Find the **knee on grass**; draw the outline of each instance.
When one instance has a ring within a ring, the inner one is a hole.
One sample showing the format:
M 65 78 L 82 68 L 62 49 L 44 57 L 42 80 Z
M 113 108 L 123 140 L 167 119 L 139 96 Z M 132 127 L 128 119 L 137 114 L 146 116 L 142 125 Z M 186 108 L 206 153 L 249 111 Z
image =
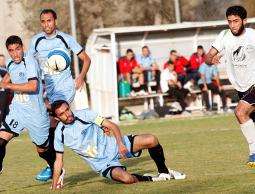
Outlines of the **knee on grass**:
M 119 181 L 125 184 L 132 184 L 138 182 L 137 178 L 135 176 L 131 175 L 127 175 L 127 176 L 122 177 Z

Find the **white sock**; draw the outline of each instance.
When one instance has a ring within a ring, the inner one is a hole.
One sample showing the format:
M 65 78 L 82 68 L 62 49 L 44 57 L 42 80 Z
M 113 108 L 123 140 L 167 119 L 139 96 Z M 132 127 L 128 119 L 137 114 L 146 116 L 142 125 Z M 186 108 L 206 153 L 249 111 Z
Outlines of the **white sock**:
M 249 145 L 250 155 L 255 154 L 255 126 L 252 120 L 253 119 L 251 119 L 246 122 L 242 124 L 240 124 L 240 125 L 242 132 L 246 139 Z

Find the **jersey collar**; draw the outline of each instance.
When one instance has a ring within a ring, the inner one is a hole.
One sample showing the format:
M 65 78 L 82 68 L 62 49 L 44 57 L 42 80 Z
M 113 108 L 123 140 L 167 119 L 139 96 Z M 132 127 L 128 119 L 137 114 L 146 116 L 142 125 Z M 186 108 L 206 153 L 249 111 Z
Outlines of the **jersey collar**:
M 46 34 L 47 33 L 43 32 L 44 33 L 44 37 L 47 39 L 52 39 L 56 37 L 58 34 L 59 32 L 56 28 L 55 33 L 55 34 L 51 36 L 46 35 Z

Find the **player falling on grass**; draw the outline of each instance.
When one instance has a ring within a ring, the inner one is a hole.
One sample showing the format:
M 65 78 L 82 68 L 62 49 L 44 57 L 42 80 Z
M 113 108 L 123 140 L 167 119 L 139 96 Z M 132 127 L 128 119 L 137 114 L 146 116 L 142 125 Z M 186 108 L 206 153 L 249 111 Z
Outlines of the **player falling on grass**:
M 43 95 L 42 84 L 40 78 L 40 72 L 37 64 L 33 56 L 24 54 L 22 40 L 17 36 L 14 35 L 7 38 L 6 43 L 6 47 L 12 60 L 8 63 L 7 68 L 8 74 L 6 74 L 0 84 L 0 88 L 9 89 L 14 91 L 14 97 L 11 103 L 9 113 L 0 129 L 0 173 L 2 173 L 3 167 L 3 160 L 5 156 L 7 143 L 14 137 L 19 135 L 22 130 L 26 128 L 33 142 L 36 146 L 39 156 L 45 160 L 52 169 L 53 167 L 56 155 L 54 149 L 50 148 L 48 139 L 49 129 L 49 119 L 43 99 Z
M 154 135 L 148 134 L 122 136 L 119 127 L 112 122 L 99 116 L 94 112 L 88 109 L 81 110 L 72 112 L 67 102 L 63 101 L 57 101 L 52 104 L 52 109 L 60 121 L 55 131 L 54 145 L 56 152 L 56 160 L 54 166 L 53 183 L 52 188 L 62 187 L 61 182 L 63 178 L 60 174 L 63 166 L 63 161 L 64 145 L 70 148 L 84 159 L 90 166 L 93 170 L 102 176 L 127 184 L 135 183 L 139 181 L 161 181 L 173 179 L 183 179 L 187 176 L 185 174 L 168 169 L 166 165 L 162 146 L 160 145 L 158 140 Z M 139 157 L 143 149 L 148 149 L 150 155 L 156 164 L 158 169 L 159 175 L 154 177 L 150 176 L 144 176 L 135 174 L 131 174 L 126 171 L 126 167 L 122 165 L 119 161 L 120 158 L 126 158 Z M 114 137 L 105 135 L 104 131 L 101 127 L 106 127 L 112 130 Z
M 206 64 L 219 64 L 220 56 L 216 54 L 222 51 L 224 51 L 226 59 L 226 68 L 229 79 L 234 88 L 238 91 L 238 95 L 240 100 L 235 110 L 235 114 L 237 119 L 240 124 L 241 129 L 249 145 L 249 149 L 250 153 L 249 160 L 247 164 L 250 166 L 255 166 L 255 127 L 254 123 L 252 119 L 252 114 L 255 109 L 254 105 L 255 105 L 255 48 L 255 30 L 250 28 L 246 28 L 245 25 L 247 22 L 247 13 L 245 9 L 241 6 L 230 6 L 226 11 L 226 15 L 229 27 L 229 29 L 224 30 L 220 33 L 215 41 L 212 46 L 206 57 Z
M 84 51 L 84 50 L 77 42 L 73 37 L 61 31 L 57 30 L 57 15 L 54 10 L 46 9 L 41 12 L 40 17 L 41 26 L 43 31 L 33 36 L 31 41 L 30 48 L 30 52 L 37 59 L 43 74 L 45 83 L 45 86 L 49 103 L 46 108 L 50 109 L 50 105 L 57 100 L 64 100 L 71 104 L 74 98 L 75 94 L 75 89 L 81 89 L 84 84 L 84 79 L 90 65 L 90 59 Z M 65 49 L 69 52 L 74 52 L 79 58 L 83 63 L 82 69 L 79 75 L 76 79 L 74 84 L 70 69 L 70 66 L 65 70 L 61 72 L 55 71 L 53 70 L 45 63 L 49 52 L 55 48 L 60 48 Z M 46 167 L 36 178 L 37 180 L 46 181 L 52 177 L 52 172 L 50 168 Z M 52 130 L 54 133 L 54 124 L 51 124 L 50 134 Z

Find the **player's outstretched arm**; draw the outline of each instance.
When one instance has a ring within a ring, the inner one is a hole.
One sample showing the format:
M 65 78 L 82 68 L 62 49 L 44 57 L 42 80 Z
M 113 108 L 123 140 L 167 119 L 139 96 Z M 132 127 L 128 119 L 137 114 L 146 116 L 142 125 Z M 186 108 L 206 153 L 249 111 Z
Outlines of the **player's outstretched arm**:
M 125 146 L 122 141 L 122 137 L 119 127 L 114 123 L 106 119 L 104 119 L 103 123 L 102 121 L 102 126 L 105 127 L 106 127 L 112 130 L 117 142 L 118 146 L 119 152 L 122 158 L 125 159 L 126 157 L 126 155 L 128 151 L 126 147 Z
M 8 83 L 12 81 L 11 80 L 10 77 L 8 73 L 7 72 L 1 81 L 4 82 Z
M 215 48 L 212 47 L 206 55 L 206 63 L 210 65 L 213 64 L 219 64 L 220 62 L 220 57 L 217 56 L 218 52 Z
M 56 153 L 56 159 L 54 163 L 53 179 L 52 186 L 52 190 L 61 189 L 59 188 L 58 187 L 58 181 L 61 174 L 61 173 L 63 166 L 63 153 Z
M 14 91 L 25 92 L 36 92 L 38 87 L 38 81 L 37 79 L 33 80 L 35 79 L 31 80 L 30 79 L 27 83 L 17 84 L 10 83 L 4 82 L 0 82 L 0 88 L 9 89 Z
M 82 59 L 83 64 L 81 73 L 79 74 L 78 78 L 76 78 L 75 82 L 75 86 L 77 90 L 82 88 L 82 87 L 84 84 L 84 79 L 89 69 L 91 61 L 88 55 L 83 51 L 84 52 L 81 52 L 78 56 L 81 61 Z

